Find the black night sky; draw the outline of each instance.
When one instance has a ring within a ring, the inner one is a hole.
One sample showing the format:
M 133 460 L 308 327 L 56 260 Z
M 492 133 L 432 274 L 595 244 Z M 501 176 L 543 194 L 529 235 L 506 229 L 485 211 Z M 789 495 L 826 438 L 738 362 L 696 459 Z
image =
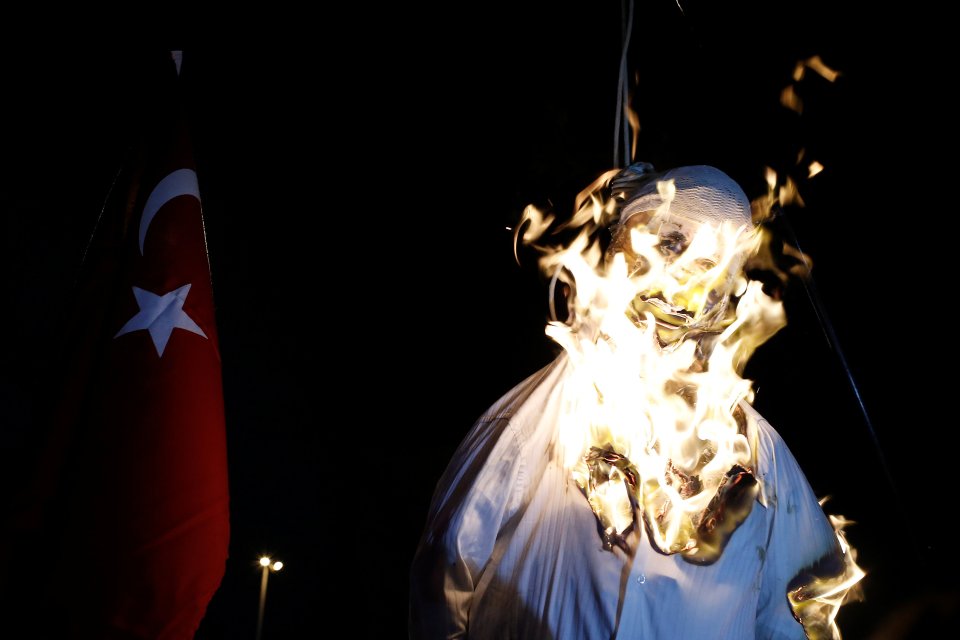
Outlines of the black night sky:
M 268 36 L 252 40 L 211 20 L 156 48 L 31 47 L 7 51 L 3 81 L 6 109 L 0 182 L 4 347 L 0 351 L 4 486 L 15 486 L 36 444 L 31 423 L 42 403 L 54 343 L 86 243 L 141 109 L 150 99 L 150 72 L 171 43 L 185 50 L 182 76 L 194 140 L 209 246 L 223 369 L 230 467 L 232 542 L 226 574 L 197 638 L 253 638 L 259 585 L 256 558 L 267 551 L 287 564 L 270 582 L 263 638 L 323 637 L 345 623 L 348 637 L 405 637 L 407 572 L 433 488 L 454 449 L 483 409 L 557 353 L 544 331 L 547 287 L 530 255 L 519 267 L 513 260 L 510 228 L 529 202 L 570 213 L 576 193 L 612 165 L 621 24 L 620 2 L 395 6 L 351 16 L 243 18 Z M 944 67 L 934 17 L 868 13 L 825 2 L 750 3 L 637 1 L 628 67 L 641 127 L 637 157 L 664 169 L 684 164 L 713 164 L 737 179 L 751 198 L 763 194 L 765 166 L 795 178 L 806 206 L 787 208 L 787 221 L 813 264 L 812 300 L 798 279 L 785 294 L 789 326 L 758 351 L 747 372 L 758 390 L 755 405 L 785 438 L 829 512 L 857 521 L 846 531 L 865 571 L 865 601 L 842 608 L 839 622 L 845 638 L 917 638 L 957 619 L 956 554 L 946 515 L 954 510 L 950 474 L 956 463 L 950 416 L 950 284 L 939 284 L 952 193 L 932 158 L 948 152 Z M 811 71 L 794 83 L 795 64 L 814 55 L 842 73 L 832 84 Z M 791 83 L 805 104 L 801 115 L 780 106 L 780 93 Z M 869 429 L 842 364 L 841 351 L 873 425 Z M 826 168 L 812 180 L 805 175 L 810 159 Z

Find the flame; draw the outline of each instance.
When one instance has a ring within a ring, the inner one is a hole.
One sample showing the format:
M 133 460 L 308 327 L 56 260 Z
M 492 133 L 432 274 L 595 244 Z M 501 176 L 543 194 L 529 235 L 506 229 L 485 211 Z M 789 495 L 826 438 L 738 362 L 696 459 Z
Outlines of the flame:
M 545 252 L 540 268 L 570 284 L 569 320 L 549 322 L 545 332 L 566 350 L 575 368 L 565 390 L 566 402 L 559 433 L 564 464 L 587 497 L 606 534 L 606 543 L 622 545 L 641 517 L 655 545 L 665 553 L 679 553 L 692 562 L 712 563 L 720 554 L 727 536 L 748 513 L 758 490 L 751 471 L 756 468 L 756 442 L 738 405 L 753 398 L 751 383 L 740 376 L 751 353 L 786 323 L 782 305 L 764 294 L 759 282 L 749 282 L 742 273 L 743 261 L 759 248 L 760 235 L 746 225 L 699 226 L 682 252 L 673 254 L 655 225 L 640 224 L 621 229 L 608 251 L 602 251 L 596 232 L 615 210 L 598 189 L 613 175 L 611 171 L 580 195 L 575 220 L 583 226 L 568 247 Z M 657 214 L 667 213 L 675 189 L 672 180 L 656 184 L 664 203 Z M 738 507 L 724 510 L 718 501 Z
M 745 265 L 745 270 L 753 272 L 762 271 L 770 277 L 779 280 L 781 289 L 787 285 L 790 275 L 806 278 L 812 267 L 812 259 L 795 247 L 780 239 L 765 225 L 773 220 L 779 207 L 791 204 L 803 206 L 804 202 L 794 181 L 788 176 L 782 186 L 776 172 L 771 167 L 765 167 L 765 176 L 768 188 L 767 193 L 756 198 L 751 202 L 752 214 L 761 238 L 757 252 L 749 257 Z M 803 159 L 804 149 L 798 155 L 798 163 Z
M 542 212 L 532 205 L 528 205 L 524 210 L 520 220 L 514 228 L 514 258 L 519 265 L 519 257 L 517 251 L 517 242 L 520 237 L 521 229 L 524 229 L 522 236 L 523 243 L 527 244 L 539 239 L 554 221 L 554 216 Z M 524 228 L 527 222 L 530 223 Z
M 823 62 L 819 55 L 814 55 L 807 59 L 798 61 L 795 66 L 792 77 L 797 82 L 801 81 L 805 74 L 805 70 L 809 68 L 831 83 L 835 81 L 840 74 L 840 72 L 829 67 Z
M 817 175 L 824 170 L 823 165 L 817 161 L 812 161 L 808 167 L 809 173 L 808 178 L 812 178 Z
M 803 112 L 803 105 L 802 101 L 796 93 L 793 85 L 789 85 L 781 91 L 780 101 L 783 106 L 794 111 L 799 114 Z
M 780 188 L 778 198 L 779 202 L 783 205 L 796 204 L 796 205 L 804 208 L 805 204 L 794 181 L 789 175 L 786 179 L 785 184 Z
M 576 212 L 570 221 L 560 226 L 560 230 L 568 227 L 581 228 L 589 224 L 594 227 L 600 224 L 602 220 L 609 217 L 615 204 L 612 200 L 602 201 L 599 195 L 601 188 L 620 171 L 616 169 L 611 169 L 600 176 L 578 194 L 575 199 Z
M 805 60 L 798 61 L 794 70 L 793 77 L 795 81 L 799 81 L 803 79 L 806 67 L 812 70 L 831 83 L 835 81 L 840 74 L 840 72 L 829 67 L 823 62 L 819 55 L 815 55 Z
M 788 588 L 788 600 L 795 616 L 802 624 L 807 637 L 811 640 L 839 640 L 841 636 L 836 623 L 836 617 L 842 605 L 848 602 L 862 600 L 863 594 L 859 583 L 866 574 L 856 563 L 856 550 L 847 542 L 843 529 L 853 523 L 842 516 L 830 515 L 829 519 L 837 537 L 838 553 L 823 559 L 796 577 Z
M 805 61 L 800 61 L 796 62 L 792 76 L 794 81 L 798 82 L 802 80 L 805 74 L 805 67 L 806 69 Z
M 818 54 L 804 60 L 799 60 L 795 65 L 792 77 L 795 82 L 800 82 L 805 76 L 806 69 L 810 69 L 831 83 L 835 81 L 840 74 L 840 72 L 827 66 L 822 60 Z M 782 105 L 800 114 L 803 110 L 803 105 L 802 101 L 796 93 L 794 85 L 790 84 L 782 90 L 780 100 Z
M 759 223 L 764 222 L 771 218 L 776 207 L 794 204 L 800 207 L 806 206 L 796 183 L 790 176 L 786 176 L 784 183 L 780 184 L 776 173 L 771 167 L 765 167 L 765 176 L 768 188 L 766 194 L 755 199 L 751 203 L 754 222 Z M 811 166 L 812 172 L 814 165 L 821 166 L 816 161 Z
M 631 137 L 630 142 L 630 161 L 632 162 L 636 160 L 637 150 L 637 138 L 640 134 L 640 114 L 635 111 L 630 105 L 630 101 L 624 108 L 627 116 L 627 120 L 630 124 Z
M 616 171 L 605 173 L 576 197 L 577 236 L 565 247 L 541 248 L 540 268 L 569 285 L 568 319 L 548 323 L 546 333 L 566 351 L 573 369 L 565 384 L 558 436 L 562 462 L 585 496 L 599 522 L 605 549 L 617 547 L 630 554 L 643 525 L 653 546 L 695 564 L 710 564 L 720 556 L 730 535 L 748 515 L 758 495 L 756 431 L 741 407 L 753 400 L 752 382 L 741 377 L 747 362 L 756 349 L 786 324 L 783 304 L 766 294 L 760 282 L 747 278 L 745 268 L 770 246 L 762 225 L 694 224 L 687 245 L 677 247 L 664 229 L 676 188 L 671 180 L 656 183 L 662 204 L 657 211 L 632 217 L 617 226 L 606 250 L 597 234 L 617 216 L 616 197 L 602 197 Z M 788 590 L 788 600 L 809 638 L 840 638 L 834 621 L 841 605 L 859 595 L 858 583 L 864 575 L 842 531 L 848 521 L 830 516 L 838 541 L 838 551 L 795 577 Z M 753 202 L 754 221 L 765 220 L 780 202 L 802 203 L 792 179 L 782 185 L 773 169 L 766 168 L 767 193 Z M 547 217 L 527 210 L 524 218 L 542 223 Z

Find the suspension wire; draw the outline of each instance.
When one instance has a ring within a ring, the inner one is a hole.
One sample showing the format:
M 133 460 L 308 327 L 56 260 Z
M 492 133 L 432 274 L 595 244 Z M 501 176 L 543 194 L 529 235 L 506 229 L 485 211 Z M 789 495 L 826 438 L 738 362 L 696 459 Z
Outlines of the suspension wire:
M 629 77 L 627 71 L 628 52 L 632 33 L 634 17 L 634 0 L 621 0 L 621 39 L 622 45 L 619 65 L 613 151 L 613 168 L 625 167 L 630 164 L 631 155 L 629 129 L 629 123 L 625 115 L 626 110 L 629 106 Z M 622 134 L 623 151 L 622 166 L 620 162 L 620 140 Z
M 836 353 L 852 391 L 856 399 L 879 458 L 884 472 L 892 489 L 896 490 L 896 486 L 864 402 L 858 385 L 843 351 L 841 347 L 833 325 L 828 316 L 812 275 L 811 267 L 795 233 L 782 209 L 780 217 L 789 233 L 792 243 L 798 250 L 805 269 L 805 277 L 801 279 L 805 291 L 830 348 Z
M 806 272 L 801 281 L 819 325 L 829 346 L 837 356 L 856 401 L 866 427 L 885 478 L 891 490 L 894 502 L 901 511 L 901 515 L 905 518 L 902 495 L 895 480 L 866 407 L 858 384 L 841 346 L 832 322 L 829 317 L 812 275 L 811 267 L 801 246 L 794 230 L 782 208 L 777 208 L 778 217 L 783 223 L 792 243 L 798 250 Z M 921 564 L 926 562 L 921 549 L 922 545 L 912 544 Z M 910 532 L 913 537 L 917 534 Z

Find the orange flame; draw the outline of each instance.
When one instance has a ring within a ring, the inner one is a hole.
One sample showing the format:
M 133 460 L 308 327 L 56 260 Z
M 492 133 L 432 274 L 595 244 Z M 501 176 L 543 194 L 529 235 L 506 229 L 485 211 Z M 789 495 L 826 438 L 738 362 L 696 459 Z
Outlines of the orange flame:
M 782 105 L 800 114 L 803 110 L 803 105 L 802 101 L 796 93 L 794 89 L 793 85 L 788 85 L 781 93 L 780 100 Z
M 759 282 L 748 282 L 741 272 L 744 259 L 756 252 L 760 236 L 748 227 L 725 223 L 718 228 L 704 224 L 693 235 L 683 253 L 666 256 L 657 229 L 642 225 L 620 230 L 620 244 L 605 253 L 593 233 L 614 211 L 613 201 L 601 198 L 600 189 L 615 173 L 610 171 L 578 196 L 578 210 L 570 224 L 580 226 L 580 232 L 567 248 L 545 252 L 539 263 L 548 274 L 561 274 L 571 287 L 570 321 L 549 323 L 545 332 L 567 351 L 576 371 L 566 386 L 567 408 L 560 422 L 560 439 L 565 463 L 609 534 L 623 534 L 635 523 L 632 505 L 637 504 L 658 547 L 666 553 L 678 552 L 695 562 L 712 562 L 722 550 L 722 543 L 706 545 L 698 532 L 715 496 L 730 483 L 731 468 L 755 469 L 756 445 L 737 417 L 739 402 L 752 400 L 751 382 L 739 377 L 753 350 L 786 323 L 782 305 L 765 295 Z M 638 477 L 632 495 L 620 467 L 598 465 L 591 451 L 629 460 Z M 667 212 L 675 189 L 672 181 L 657 184 Z M 718 291 L 735 296 L 735 305 L 726 311 L 717 309 Z M 703 340 L 683 340 L 689 332 L 711 336 Z
M 626 112 L 627 120 L 630 124 L 631 137 L 630 144 L 630 161 L 632 162 L 636 160 L 637 152 L 637 138 L 640 134 L 640 115 L 627 102 L 627 106 L 623 108 Z
M 521 229 L 523 229 L 522 240 L 526 245 L 540 238 L 554 221 L 554 216 L 549 214 L 543 214 L 540 210 L 530 204 L 524 210 L 520 220 L 514 228 L 513 241 L 515 261 L 519 264 L 519 257 L 517 251 L 517 242 L 520 237 Z
M 677 553 L 690 562 L 708 565 L 721 555 L 725 540 L 748 513 L 758 494 L 758 484 L 752 473 L 757 463 L 756 432 L 744 417 L 740 403 L 753 401 L 752 382 L 741 377 L 748 358 L 786 323 L 783 304 L 767 296 L 760 282 L 748 280 L 743 269 L 765 245 L 761 226 L 700 224 L 684 250 L 675 255 L 665 251 L 660 227 L 646 222 L 617 227 L 611 244 L 604 252 L 596 232 L 615 218 L 616 206 L 600 194 L 616 170 L 605 174 L 577 196 L 577 236 L 564 248 L 541 249 L 540 268 L 570 285 L 569 319 L 549 322 L 545 332 L 567 352 L 573 370 L 564 387 L 564 410 L 559 419 L 559 440 L 563 463 L 586 497 L 600 523 L 607 547 L 614 544 L 629 552 L 642 519 L 654 545 L 664 553 Z M 804 574 L 787 597 L 810 637 L 832 637 L 839 605 L 852 598 L 864 573 L 855 563 L 855 553 L 841 532 L 846 520 L 831 517 L 844 563 L 840 571 Z M 775 204 L 802 203 L 795 183 L 788 177 L 782 186 L 774 170 L 767 168 L 768 193 L 754 201 L 755 220 L 766 220 Z M 656 183 L 663 203 L 651 220 L 668 211 L 675 192 L 672 180 Z M 529 210 L 523 216 L 533 224 L 524 241 L 538 237 L 548 217 Z M 717 291 L 731 306 L 718 307 Z M 716 523 L 721 512 L 726 514 L 726 522 Z M 717 509 L 718 498 L 726 508 Z
M 860 581 L 867 575 L 856 563 L 856 550 L 847 542 L 843 529 L 853 523 L 840 516 L 828 516 L 837 537 L 840 556 L 838 568 L 836 558 L 827 559 L 825 571 L 815 566 L 803 575 L 799 583 L 788 590 L 788 600 L 795 616 L 802 623 L 806 636 L 811 640 L 838 640 L 842 637 L 835 620 L 840 608 L 846 603 L 861 600 L 863 596 Z
M 795 83 L 802 81 L 805 75 L 806 69 L 810 69 L 831 83 L 835 81 L 840 74 L 840 72 L 829 67 L 823 62 L 819 55 L 815 55 L 805 60 L 801 60 L 796 63 L 792 76 Z M 799 114 L 803 112 L 803 103 L 797 94 L 794 85 L 790 84 L 782 90 L 780 98 L 781 104 L 787 108 L 792 110 Z
M 800 207 L 804 204 L 795 182 L 788 177 L 781 187 L 777 173 L 771 168 L 765 167 L 765 176 L 768 188 L 766 194 L 754 199 L 751 203 L 754 223 L 758 225 L 761 240 L 757 252 L 747 260 L 747 270 L 761 270 L 777 278 L 783 287 L 788 283 L 790 275 L 805 277 L 812 267 L 812 259 L 795 247 L 775 237 L 764 225 L 773 217 L 774 209 L 780 205 L 796 204 Z M 802 159 L 804 150 L 798 156 L 798 162 Z M 786 262 L 783 257 L 791 259 Z
M 840 72 L 828 67 L 822 60 L 819 55 L 815 55 L 805 60 L 798 61 L 793 72 L 793 79 L 798 82 L 803 79 L 805 73 L 805 69 L 809 68 L 831 83 L 835 81 L 840 74 Z

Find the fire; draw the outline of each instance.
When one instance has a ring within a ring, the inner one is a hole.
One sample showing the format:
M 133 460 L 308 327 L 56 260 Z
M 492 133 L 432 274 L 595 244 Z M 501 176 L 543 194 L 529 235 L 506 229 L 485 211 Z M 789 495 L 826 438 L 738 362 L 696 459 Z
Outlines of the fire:
M 859 583 L 866 574 L 856 563 L 856 551 L 847 542 L 843 529 L 852 522 L 840 516 L 831 516 L 830 521 L 834 528 L 842 554 L 842 560 L 826 559 L 796 577 L 788 589 L 788 600 L 796 618 L 803 624 L 807 637 L 811 640 L 827 639 L 832 640 L 841 638 L 836 622 L 836 617 L 842 605 L 850 601 L 863 599 Z M 842 566 L 835 565 L 842 562 Z
M 638 137 L 641 127 L 638 112 L 630 106 L 632 102 L 632 92 L 624 107 L 625 112 L 632 136 L 630 150 L 630 158 L 631 162 L 635 161 L 635 157 L 637 146 Z M 639 71 L 634 76 L 634 85 L 639 85 Z
M 559 436 L 563 463 L 586 497 L 601 526 L 605 546 L 630 552 L 644 525 L 652 543 L 663 553 L 679 553 L 689 562 L 708 565 L 719 557 L 729 536 L 748 515 L 758 495 L 756 433 L 748 425 L 740 403 L 753 401 L 752 382 L 741 375 L 754 350 L 786 325 L 783 304 L 765 293 L 760 282 L 747 279 L 744 268 L 766 244 L 762 224 L 692 222 L 679 230 L 668 223 L 676 188 L 672 180 L 657 182 L 659 209 L 633 216 L 616 226 L 606 249 L 599 238 L 617 212 L 616 196 L 602 197 L 614 172 L 607 172 L 577 197 L 578 211 L 564 227 L 580 230 L 573 241 L 563 248 L 541 247 L 540 267 L 555 280 L 563 280 L 570 289 L 567 317 L 549 322 L 545 332 L 567 352 L 574 370 L 565 386 Z M 830 629 L 840 604 L 863 574 L 834 519 L 845 567 L 833 572 L 814 572 L 810 581 L 801 581 L 789 597 L 805 627 Z M 766 218 L 775 204 L 803 203 L 791 179 L 779 188 L 776 173 L 767 169 L 768 193 L 753 203 L 755 221 Z M 530 243 L 546 230 L 543 213 L 529 210 L 523 216 L 532 223 L 523 237 Z
M 534 206 L 531 205 L 526 207 L 520 220 L 514 229 L 514 257 L 519 264 L 519 258 L 516 252 L 517 240 L 520 235 L 521 229 L 525 227 L 522 237 L 525 244 L 541 236 L 550 226 L 554 220 L 553 216 L 544 214 Z
M 639 509 L 656 545 L 664 552 L 681 554 L 695 562 L 712 562 L 721 552 L 724 540 L 705 541 L 716 496 L 744 492 L 748 508 L 756 493 L 756 484 L 730 471 L 755 469 L 756 448 L 737 408 L 742 400 L 752 401 L 751 382 L 739 376 L 754 349 L 786 324 L 782 304 L 764 294 L 759 282 L 748 282 L 741 271 L 744 260 L 758 249 L 759 234 L 747 225 L 701 225 L 683 247 L 673 246 L 675 238 L 662 236 L 662 229 L 641 222 L 623 230 L 606 252 L 592 234 L 612 208 L 594 189 L 575 217 L 584 227 L 568 248 L 547 253 L 540 262 L 548 274 L 562 273 L 573 291 L 568 322 L 551 321 L 546 333 L 567 351 L 576 368 L 566 392 L 568 401 L 559 432 L 566 466 L 585 493 L 608 535 L 608 543 L 622 545 L 635 522 L 633 504 Z M 668 212 L 674 191 L 672 180 L 657 184 L 663 203 L 658 215 Z M 732 293 L 736 305 L 727 307 L 727 291 Z
M 803 109 L 803 104 L 796 92 L 793 85 L 789 85 L 781 91 L 780 101 L 783 106 L 798 113 L 802 113 Z
M 834 82 L 841 74 L 840 72 L 827 66 L 822 60 L 819 55 L 814 55 L 809 58 L 797 61 L 792 76 L 794 82 L 800 82 L 804 77 L 808 68 L 813 71 L 829 82 Z M 780 101 L 783 106 L 794 111 L 800 115 L 803 110 L 803 102 L 797 94 L 794 85 L 790 84 L 781 91 Z
M 823 62 L 819 55 L 815 55 L 811 57 L 797 62 L 794 69 L 793 75 L 793 79 L 798 82 L 804 78 L 806 68 L 810 69 L 831 83 L 835 81 L 840 74 L 840 72 L 829 67 Z

